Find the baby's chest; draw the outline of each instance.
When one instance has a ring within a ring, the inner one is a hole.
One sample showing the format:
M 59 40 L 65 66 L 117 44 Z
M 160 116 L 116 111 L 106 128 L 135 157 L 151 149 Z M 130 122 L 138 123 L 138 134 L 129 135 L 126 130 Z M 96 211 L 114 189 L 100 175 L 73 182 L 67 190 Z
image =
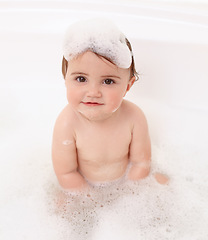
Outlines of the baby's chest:
M 80 157 L 90 159 L 101 158 L 105 158 L 109 159 L 114 158 L 121 158 L 127 154 L 128 154 L 130 142 L 131 142 L 131 132 L 129 128 L 117 128 L 113 129 L 86 129 L 78 133 L 77 136 L 76 142 L 77 148 L 78 153 Z

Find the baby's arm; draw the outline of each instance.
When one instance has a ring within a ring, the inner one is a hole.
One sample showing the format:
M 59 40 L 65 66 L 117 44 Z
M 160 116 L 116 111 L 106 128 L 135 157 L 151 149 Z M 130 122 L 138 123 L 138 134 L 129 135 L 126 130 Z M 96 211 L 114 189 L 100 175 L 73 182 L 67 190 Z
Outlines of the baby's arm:
M 132 140 L 130 146 L 129 158 L 130 162 L 130 169 L 128 174 L 128 178 L 131 180 L 138 180 L 144 178 L 148 175 L 150 171 L 151 159 L 151 146 L 147 123 L 146 119 L 142 111 L 138 108 L 139 109 L 136 108 L 134 113 L 132 117 L 133 117 L 134 124 L 132 134 Z
M 52 148 L 52 157 L 54 169 L 59 182 L 62 187 L 67 190 L 77 190 L 82 188 L 87 185 L 85 180 L 81 174 L 77 170 L 78 166 L 77 159 L 77 154 L 76 150 L 75 139 L 70 118 L 67 113 L 67 108 L 65 108 L 60 115 L 57 120 L 54 128 Z

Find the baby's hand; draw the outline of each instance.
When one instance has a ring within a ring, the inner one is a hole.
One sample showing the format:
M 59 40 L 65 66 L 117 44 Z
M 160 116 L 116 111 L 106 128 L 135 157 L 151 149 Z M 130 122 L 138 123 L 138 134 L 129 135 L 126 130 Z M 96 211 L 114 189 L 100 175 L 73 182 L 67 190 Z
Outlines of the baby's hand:
M 138 163 L 132 163 L 128 174 L 128 179 L 131 180 L 135 181 L 138 180 L 142 179 L 148 176 L 150 171 L 150 166 L 151 162 L 149 161 L 142 161 Z

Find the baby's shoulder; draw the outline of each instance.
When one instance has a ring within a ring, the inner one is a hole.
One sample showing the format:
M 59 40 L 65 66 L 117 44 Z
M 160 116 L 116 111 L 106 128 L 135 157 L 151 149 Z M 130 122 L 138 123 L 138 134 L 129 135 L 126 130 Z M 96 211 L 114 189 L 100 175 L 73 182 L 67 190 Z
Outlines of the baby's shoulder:
M 139 119 L 143 120 L 141 119 L 145 119 L 145 117 L 144 113 L 140 107 L 139 107 L 135 104 L 127 100 L 124 100 L 123 103 L 123 110 L 124 114 L 130 118 L 136 118 L 137 120 Z
M 140 134 L 142 132 L 147 132 L 148 130 L 148 125 L 146 117 L 144 113 L 140 107 L 139 107 L 135 104 L 129 101 L 126 100 L 123 102 L 124 112 L 127 118 L 127 120 L 133 128 L 134 129 L 139 129 Z
M 66 105 L 62 111 L 61 111 L 56 120 L 55 127 L 56 128 L 57 128 L 61 131 L 65 131 L 70 128 L 71 129 L 73 125 L 76 120 L 76 117 L 74 112 L 69 105 Z

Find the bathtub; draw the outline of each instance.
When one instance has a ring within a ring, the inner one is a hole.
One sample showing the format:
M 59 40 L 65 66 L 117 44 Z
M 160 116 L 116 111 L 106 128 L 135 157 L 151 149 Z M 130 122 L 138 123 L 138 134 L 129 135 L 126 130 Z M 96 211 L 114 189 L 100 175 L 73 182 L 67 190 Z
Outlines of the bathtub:
M 27 239 L 91 239 L 198 239 L 203 240 L 208 239 L 208 176 L 208 155 L 207 151 L 208 141 L 208 93 L 208 5 L 204 2 L 196 3 L 188 2 L 142 1 L 126 1 L 0 1 L 0 64 L 1 68 L 0 89 L 0 133 L 1 148 L 0 187 L 0 238 L 5 240 L 14 238 L 18 240 Z M 156 183 L 151 176 L 141 182 L 125 185 L 113 187 L 95 189 L 91 195 L 98 198 L 99 206 L 91 206 L 93 199 L 88 200 L 84 192 L 82 196 L 69 196 L 76 209 L 72 211 L 69 204 L 64 216 L 53 209 L 53 201 L 56 197 L 58 186 L 52 168 L 50 151 L 53 126 L 57 115 L 66 104 L 65 88 L 61 73 L 61 48 L 63 35 L 68 25 L 80 19 L 84 19 L 102 16 L 113 20 L 127 36 L 132 44 L 140 80 L 134 84 L 126 98 L 140 106 L 147 117 L 152 144 L 152 172 L 156 169 L 170 176 L 169 186 L 162 186 Z M 82 210 L 77 210 L 75 200 L 79 202 Z

